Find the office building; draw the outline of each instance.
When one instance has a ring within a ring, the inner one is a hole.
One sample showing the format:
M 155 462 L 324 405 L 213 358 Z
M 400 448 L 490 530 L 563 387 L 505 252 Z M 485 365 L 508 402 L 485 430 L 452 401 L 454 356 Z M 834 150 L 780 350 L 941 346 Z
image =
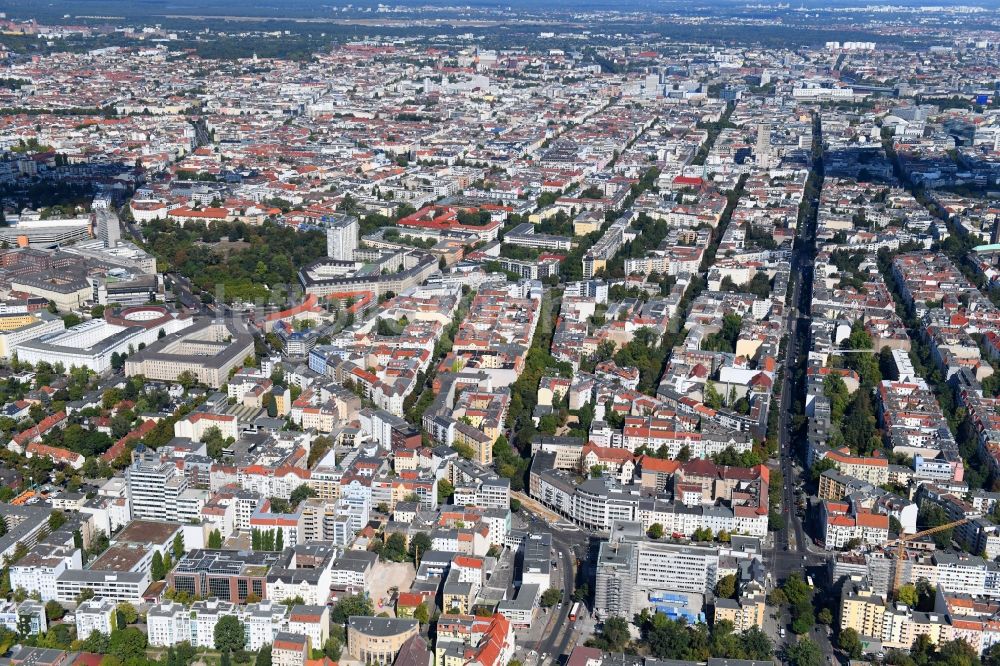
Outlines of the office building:
M 102 241 L 105 248 L 114 248 L 118 243 L 121 238 L 121 226 L 119 218 L 113 211 L 102 208 L 95 211 L 95 236 Z
M 267 598 L 268 571 L 282 560 L 282 553 L 257 551 L 253 552 L 193 549 L 187 552 L 167 576 L 168 586 L 180 591 L 185 591 L 193 596 L 210 597 L 229 602 L 244 603 L 251 594 L 260 599 Z
M 232 370 L 241 366 L 244 360 L 254 352 L 253 338 L 243 325 L 232 320 L 220 321 L 205 318 L 198 321 L 184 330 L 155 341 L 142 350 L 130 355 L 125 364 L 126 376 L 140 375 L 148 379 L 174 381 L 185 372 L 191 372 L 200 383 L 215 388 L 224 385 Z
M 640 523 L 628 521 L 616 521 L 612 528 L 609 541 L 602 543 L 599 551 L 595 583 L 595 614 L 602 618 L 614 616 L 629 618 L 645 609 L 656 610 L 665 593 L 708 594 L 714 587 L 718 579 L 719 551 L 716 547 L 655 541 L 647 538 Z
M 9 358 L 18 344 L 49 334 L 64 330 L 65 324 L 61 318 L 46 311 L 40 311 L 35 313 L 21 312 L 11 312 L 0 314 L 0 357 Z
M 94 594 L 94 598 L 137 604 L 142 602 L 143 595 L 151 583 L 148 571 L 109 571 L 87 570 L 65 570 L 56 580 L 56 600 L 65 603 L 75 603 L 78 596 L 85 590 L 91 590 Z
M 87 368 L 97 373 L 110 371 L 112 356 L 131 355 L 141 346 L 154 344 L 161 330 L 169 335 L 190 325 L 191 319 L 173 316 L 161 308 L 155 308 L 157 316 L 162 317 L 162 324 L 155 327 L 145 327 L 141 322 L 126 321 L 120 326 L 104 319 L 92 319 L 62 331 L 58 331 L 17 344 L 14 349 L 20 361 L 34 364 L 43 361 L 54 364 L 58 362 L 68 369 L 74 367 Z M 149 317 L 149 312 L 137 313 L 136 317 Z

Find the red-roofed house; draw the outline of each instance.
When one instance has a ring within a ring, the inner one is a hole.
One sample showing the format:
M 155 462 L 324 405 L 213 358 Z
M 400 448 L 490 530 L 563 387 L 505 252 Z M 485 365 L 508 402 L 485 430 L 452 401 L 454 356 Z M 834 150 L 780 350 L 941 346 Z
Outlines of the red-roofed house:
M 60 411 L 55 414 L 49 416 L 45 418 L 36 425 L 14 436 L 8 444 L 7 448 L 17 453 L 24 453 L 27 444 L 34 441 L 40 441 L 44 435 L 54 428 L 62 426 L 65 422 L 67 416 L 65 411 Z
M 131 442 L 140 440 L 156 427 L 156 422 L 150 420 L 146 420 L 139 426 L 117 441 L 105 452 L 101 456 L 103 460 L 109 463 L 125 452 L 127 445 Z
M 56 464 L 64 464 L 69 465 L 75 469 L 81 469 L 86 459 L 82 455 L 63 448 L 48 446 L 34 440 L 27 445 L 25 453 L 28 458 L 37 457 L 47 458 Z
M 588 444 L 583 447 L 581 460 L 584 474 L 588 473 L 596 467 L 600 467 L 623 483 L 630 483 L 635 471 L 635 460 L 633 454 L 626 449 L 613 447 L 604 447 L 593 444 Z
M 310 655 L 310 642 L 307 636 L 295 634 L 288 632 L 278 632 L 272 643 L 272 666 L 302 666 Z

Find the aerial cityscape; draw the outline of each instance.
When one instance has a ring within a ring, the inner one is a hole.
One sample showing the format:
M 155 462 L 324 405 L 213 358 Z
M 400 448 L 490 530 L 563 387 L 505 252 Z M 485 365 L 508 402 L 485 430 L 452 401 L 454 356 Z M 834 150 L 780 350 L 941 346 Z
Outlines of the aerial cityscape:
M 0 0 L 0 666 L 854 666 L 1000 666 L 1000 4 L 981 4 L 628 0 L 338 2 L 230 0 Z

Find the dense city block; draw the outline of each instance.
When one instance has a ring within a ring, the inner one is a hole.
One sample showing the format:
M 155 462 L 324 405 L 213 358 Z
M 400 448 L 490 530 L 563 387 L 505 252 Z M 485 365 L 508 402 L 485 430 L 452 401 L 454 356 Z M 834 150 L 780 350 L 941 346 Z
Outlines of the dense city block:
M 1000 665 L 1000 8 L 985 6 L 663 5 L 640 3 L 387 4 L 133 3 L 122 0 L 0 3 L 0 663 L 15 666 L 740 666 L 884 663 L 906 666 Z

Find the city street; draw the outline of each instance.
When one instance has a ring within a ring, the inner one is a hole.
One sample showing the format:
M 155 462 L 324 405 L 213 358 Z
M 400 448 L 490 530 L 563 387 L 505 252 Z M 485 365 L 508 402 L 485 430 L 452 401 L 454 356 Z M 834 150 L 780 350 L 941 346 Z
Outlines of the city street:
M 553 545 L 559 566 L 554 572 L 553 585 L 563 590 L 563 604 L 559 607 L 540 611 L 536 618 L 544 627 L 539 633 L 533 628 L 523 633 L 525 640 L 518 639 L 518 647 L 525 657 L 524 664 L 561 662 L 561 657 L 567 654 L 576 643 L 573 637 L 578 635 L 577 624 L 569 621 L 569 615 L 573 605 L 572 594 L 576 586 L 577 561 L 586 562 L 592 536 L 578 528 L 562 526 L 558 522 L 550 523 L 525 511 L 527 530 L 534 533 L 548 530 L 552 535 Z
M 781 387 L 779 441 L 779 463 L 784 483 L 781 501 L 785 526 L 774 534 L 768 558 L 769 569 L 774 585 L 779 585 L 794 571 L 818 581 L 825 581 L 828 556 L 825 551 L 813 545 L 803 526 L 803 517 L 797 514 L 795 491 L 809 481 L 802 466 L 804 443 L 795 440 L 793 431 L 794 379 L 796 369 L 804 365 L 804 355 L 808 354 L 812 272 L 815 249 L 815 226 L 819 200 L 815 194 L 808 202 L 798 241 L 794 246 L 791 260 L 792 275 L 796 276 L 786 326 L 788 333 Z M 775 620 L 771 609 L 765 623 L 765 630 L 774 641 L 779 655 L 782 647 L 797 639 L 791 630 L 791 615 L 783 608 Z M 817 643 L 828 662 L 834 658 L 834 651 L 826 627 L 817 624 L 807 637 Z M 814 164 L 818 187 L 822 184 L 822 159 L 818 157 Z M 821 127 L 817 122 L 815 142 L 822 143 Z M 780 628 L 785 628 L 785 637 L 780 636 Z

